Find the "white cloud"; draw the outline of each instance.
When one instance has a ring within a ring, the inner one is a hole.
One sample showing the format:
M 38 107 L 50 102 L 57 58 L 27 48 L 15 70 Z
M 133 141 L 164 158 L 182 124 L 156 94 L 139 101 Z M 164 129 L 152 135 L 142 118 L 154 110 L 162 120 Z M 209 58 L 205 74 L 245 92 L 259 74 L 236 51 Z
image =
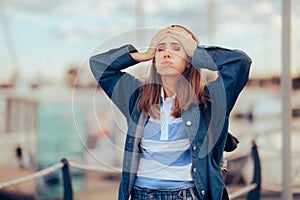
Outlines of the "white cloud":
M 113 13 L 120 4 L 122 2 L 118 1 L 88 1 L 80 0 L 82 1 L 77 1 L 73 3 L 66 4 L 60 5 L 62 6 L 57 7 L 56 12 L 63 14 L 69 15 L 86 16 L 102 17 L 107 16 L 111 13 Z
M 260 1 L 262 2 L 258 2 L 254 3 L 253 9 L 253 13 L 255 14 L 264 15 L 272 15 L 274 12 L 274 3 L 273 5 L 271 1 Z
M 162 27 L 173 23 L 185 25 L 197 34 L 202 42 L 209 36 L 208 25 L 208 1 L 183 0 L 165 0 L 161 1 L 143 0 L 113 0 L 109 1 L 101 0 L 18 0 L 5 0 L 5 10 L 9 19 L 11 29 L 14 36 L 18 32 L 22 31 L 21 23 L 26 22 L 26 25 L 31 23 L 34 28 L 30 33 L 37 34 L 42 43 L 47 40 L 53 42 L 53 46 L 58 43 L 65 48 L 74 44 L 79 44 L 83 46 L 87 43 L 91 44 L 96 41 L 100 42 L 125 31 L 134 29 L 136 24 L 135 13 L 136 9 L 135 5 L 136 1 L 142 1 L 144 13 L 144 26 L 149 27 Z M 220 45 L 227 44 L 239 47 L 245 47 L 255 54 L 257 54 L 255 64 L 257 68 L 263 68 L 262 63 L 263 59 L 257 58 L 265 51 L 262 51 L 271 47 L 279 52 L 280 44 L 278 36 L 280 34 L 281 22 L 280 1 L 268 0 L 215 0 L 215 8 L 214 13 L 216 20 L 215 28 L 217 32 L 215 41 L 220 42 Z M 296 33 L 299 33 L 300 11 L 300 7 L 299 0 L 295 0 L 292 5 L 293 15 L 293 41 L 295 52 L 292 53 L 298 56 L 300 40 Z M 27 40 L 35 40 L 38 36 L 29 34 Z M 259 48 L 254 43 L 264 41 L 264 45 Z M 299 65 L 299 59 L 295 61 L 295 65 Z M 28 65 L 23 57 L 24 65 Z M 278 48 L 272 45 L 278 44 Z M 276 62 L 280 63 L 276 57 Z
M 281 29 L 282 23 L 281 19 L 281 15 L 279 14 L 274 14 L 272 17 L 271 21 L 274 28 L 278 30 L 279 29 Z
M 133 1 L 129 1 L 115 0 L 111 1 L 99 0 L 63 0 L 65 1 L 57 0 L 29 0 L 25 1 L 21 0 L 11 0 L 6 2 L 6 6 L 9 10 L 14 11 L 20 11 L 31 13 L 41 13 L 46 15 L 49 14 L 58 14 L 72 16 L 98 16 L 98 17 L 110 15 L 113 13 L 116 14 L 116 11 L 123 7 L 125 9 L 128 5 L 133 7 Z
M 144 9 L 145 15 L 152 15 L 150 16 L 158 15 L 160 16 L 172 14 L 181 16 L 184 12 L 185 15 L 189 15 L 192 13 L 202 10 L 202 8 L 205 4 L 201 1 L 188 0 L 184 1 L 184 2 L 180 0 L 174 1 L 174 0 L 154 1 L 146 1 L 144 0 Z
M 47 20 L 47 17 L 43 15 L 39 14 L 26 12 L 20 11 L 21 12 L 13 13 L 11 15 L 11 20 L 18 23 L 19 22 L 27 22 L 36 24 L 40 26 L 46 25 L 45 24 Z
M 8 0 L 10 1 L 5 1 L 5 6 L 6 10 L 14 12 L 22 11 L 30 13 L 43 13 L 52 12 L 58 7 L 65 3 L 66 4 L 71 1 L 65 0 L 66 1 L 55 0 L 49 1 L 51 0 L 25 0 L 27 1 L 19 0 Z
M 115 0 L 111 1 L 97 0 L 67 0 L 63 1 L 57 0 L 30 0 L 26 1 L 20 0 L 10 0 L 5 4 L 7 12 L 13 17 L 11 22 L 15 22 L 19 23 L 25 22 L 37 26 L 42 27 L 46 30 L 48 35 L 53 36 L 62 41 L 63 40 L 72 43 L 76 43 L 83 42 L 90 37 L 107 37 L 112 34 L 117 34 L 117 31 L 123 29 L 117 27 L 127 27 L 134 24 L 129 22 L 134 20 L 134 15 L 126 16 L 126 11 L 134 11 L 133 1 L 129 1 Z M 132 10 L 128 9 L 133 6 Z

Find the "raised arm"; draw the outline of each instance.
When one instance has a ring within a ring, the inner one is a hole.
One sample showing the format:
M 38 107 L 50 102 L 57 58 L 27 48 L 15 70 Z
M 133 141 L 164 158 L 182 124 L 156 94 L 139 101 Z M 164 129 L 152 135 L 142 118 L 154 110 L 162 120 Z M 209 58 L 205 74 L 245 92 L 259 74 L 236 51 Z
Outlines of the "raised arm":
M 232 109 L 235 103 L 238 96 L 248 81 L 250 68 L 252 62 L 250 57 L 245 53 L 239 50 L 233 50 L 220 47 L 213 46 L 209 47 L 202 46 L 198 46 L 195 50 L 193 55 L 192 62 L 195 67 L 200 67 L 210 69 L 208 70 L 218 71 L 219 77 L 218 79 L 222 79 L 222 80 L 226 94 L 226 98 L 227 106 L 226 115 L 228 116 Z
M 173 27 L 168 28 L 170 34 L 182 44 L 188 56 L 192 57 L 192 63 L 194 67 L 200 68 L 204 68 L 215 71 L 219 71 L 219 78 L 216 82 L 223 81 L 223 85 L 226 93 L 227 110 L 226 113 L 227 117 L 231 111 L 238 96 L 248 80 L 250 66 L 252 61 L 244 52 L 237 50 L 233 50 L 214 46 L 208 47 L 202 46 L 198 44 L 192 37 L 193 36 L 185 31 L 183 31 L 179 28 Z M 223 95 L 215 94 L 218 96 L 225 96 Z M 220 91 L 220 87 L 216 89 Z
M 148 61 L 154 58 L 155 53 L 158 43 L 161 39 L 165 37 L 169 30 L 166 28 L 157 32 L 151 41 L 148 49 L 144 52 L 139 52 L 131 45 L 126 45 L 116 49 L 111 50 L 107 52 L 90 57 L 90 67 L 93 74 L 101 87 L 121 111 L 125 116 L 128 120 L 137 98 L 140 91 L 139 89 L 142 83 L 142 82 L 131 75 L 125 72 L 121 71 L 122 70 L 143 61 Z
M 131 53 L 132 58 L 139 62 L 148 61 L 154 58 L 157 46 L 160 41 L 165 37 L 166 37 L 170 30 L 169 28 L 164 28 L 157 32 L 152 39 L 148 48 L 145 52 L 138 52 L 136 51 Z
M 108 96 L 115 104 L 125 116 L 128 121 L 131 111 L 135 103 L 136 98 L 138 94 L 141 81 L 129 74 L 120 70 L 122 70 L 138 63 L 130 54 L 138 51 L 131 45 L 126 45 L 119 48 L 110 50 L 110 51 L 100 54 L 92 56 L 89 61 L 91 70 L 95 78 L 98 82 L 101 87 Z

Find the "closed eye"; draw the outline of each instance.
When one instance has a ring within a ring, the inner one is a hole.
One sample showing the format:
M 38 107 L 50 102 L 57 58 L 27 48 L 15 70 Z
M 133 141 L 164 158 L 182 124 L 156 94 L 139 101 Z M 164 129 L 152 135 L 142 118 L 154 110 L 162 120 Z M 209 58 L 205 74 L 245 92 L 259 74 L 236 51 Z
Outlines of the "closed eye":
M 182 50 L 181 49 L 181 45 L 178 43 L 172 43 L 171 45 L 173 50 L 178 51 Z
M 178 51 L 182 50 L 181 49 L 181 47 L 177 46 L 173 47 L 173 50 Z
M 165 47 L 158 47 L 157 50 L 158 52 L 166 50 L 165 49 Z

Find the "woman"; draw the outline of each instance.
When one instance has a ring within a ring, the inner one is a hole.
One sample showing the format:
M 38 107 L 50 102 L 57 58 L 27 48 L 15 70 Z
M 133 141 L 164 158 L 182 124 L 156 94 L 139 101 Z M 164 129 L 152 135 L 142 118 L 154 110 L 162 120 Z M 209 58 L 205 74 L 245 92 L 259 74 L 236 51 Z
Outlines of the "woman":
M 211 199 L 215 200 L 228 199 L 220 169 L 220 165 L 227 136 L 229 115 L 239 94 L 247 82 L 251 60 L 244 52 L 212 46 L 208 47 L 201 46 L 196 36 L 183 26 L 173 25 L 160 30 L 152 39 L 149 48 L 144 52 L 139 52 L 131 45 L 126 45 L 95 56 L 90 58 L 90 66 L 93 73 L 100 86 L 118 107 L 127 119 L 128 127 L 124 155 L 122 177 L 119 190 L 119 199 Z M 149 78 L 143 82 L 122 70 L 136 63 L 152 60 Z M 218 71 L 218 78 L 206 85 L 201 73 L 201 68 Z M 206 121 L 208 114 L 210 123 Z

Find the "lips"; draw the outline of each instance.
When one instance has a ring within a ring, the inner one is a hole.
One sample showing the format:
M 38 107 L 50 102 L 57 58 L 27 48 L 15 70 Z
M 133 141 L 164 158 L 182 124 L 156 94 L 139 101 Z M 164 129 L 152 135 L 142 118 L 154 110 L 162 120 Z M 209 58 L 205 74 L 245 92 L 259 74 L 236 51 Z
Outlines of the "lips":
M 162 61 L 162 65 L 172 65 L 174 63 L 167 61 L 163 62 Z

